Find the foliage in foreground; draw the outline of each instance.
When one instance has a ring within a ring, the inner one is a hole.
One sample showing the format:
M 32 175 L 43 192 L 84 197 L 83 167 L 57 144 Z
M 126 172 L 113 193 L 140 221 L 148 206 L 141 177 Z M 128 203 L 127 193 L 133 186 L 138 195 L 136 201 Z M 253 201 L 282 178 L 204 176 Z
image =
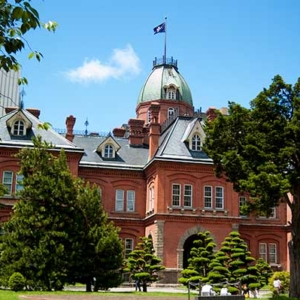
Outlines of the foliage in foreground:
M 249 197 L 245 208 L 249 213 L 262 214 L 268 216 L 272 213 L 272 209 L 284 202 L 291 211 L 291 220 L 290 224 L 291 240 L 288 244 L 289 248 L 291 280 L 290 289 L 290 296 L 300 298 L 300 180 L 300 151 L 300 77 L 294 85 L 285 83 L 281 76 L 276 75 L 268 89 L 264 88 L 255 99 L 251 101 L 249 109 L 233 102 L 229 103 L 228 116 L 223 116 L 220 112 L 215 120 L 206 122 L 206 138 L 203 150 L 212 158 L 216 168 L 216 176 L 224 177 L 232 183 L 235 191 L 243 193 Z
M 191 250 L 188 268 L 182 271 L 182 278 L 178 279 L 180 283 L 186 284 L 190 282 L 195 284 L 201 282 L 201 284 L 208 282 L 214 285 L 214 290 L 218 293 L 224 284 L 228 285 L 228 289 L 230 293 L 235 294 L 240 293 L 239 288 L 241 284 L 246 284 L 252 290 L 260 288 L 265 284 L 266 276 L 270 276 L 270 273 L 266 274 L 265 270 L 270 271 L 270 266 L 265 262 L 261 260 L 255 264 L 255 260 L 252 256 L 244 240 L 240 238 L 240 234 L 235 231 L 230 232 L 228 236 L 223 241 L 220 250 L 214 253 L 213 249 L 215 245 L 209 231 L 197 233 L 199 238 L 194 241 L 194 246 Z
M 2 237 L 0 266 L 1 284 L 7 287 L 9 278 L 14 272 L 19 272 L 25 277 L 27 290 L 62 290 L 65 284 L 73 282 L 80 277 L 87 286 L 87 290 L 91 290 L 91 281 L 102 273 L 113 271 L 117 272 L 122 263 L 122 245 L 118 235 L 118 231 L 113 225 L 107 221 L 107 216 L 103 209 L 99 192 L 97 188 L 76 179 L 71 174 L 67 164 L 65 153 L 61 151 L 57 156 L 51 153 L 51 146 L 39 138 L 33 139 L 34 148 L 23 148 L 17 156 L 21 159 L 21 168 L 20 172 L 23 176 L 23 189 L 20 193 L 20 198 L 15 206 L 13 215 L 4 225 L 4 233 Z
M 274 272 L 273 277 L 272 275 L 269 279 L 269 287 L 272 292 L 275 296 L 276 292 L 276 290 L 273 285 L 273 282 L 275 278 L 278 278 L 280 281 L 281 282 L 280 287 L 280 293 L 283 293 L 281 294 L 288 292 L 290 284 L 290 273 L 285 271 L 282 271 L 278 272 Z
M 198 285 L 199 281 L 204 283 L 209 281 L 208 274 L 211 269 L 209 265 L 211 261 L 214 257 L 214 249 L 217 245 L 214 243 L 209 231 L 203 232 L 198 232 L 197 237 L 193 242 L 193 246 L 190 252 L 190 257 L 188 260 L 188 267 L 181 272 L 182 276 L 179 280 L 179 282 L 187 286 L 188 282 L 193 283 Z
M 32 51 L 28 42 L 25 38 L 28 33 L 38 28 L 42 27 L 50 31 L 54 32 L 57 26 L 56 22 L 41 23 L 38 11 L 31 5 L 30 1 L 22 0 L 9 1 L 7 0 L 2 0 L 0 3 L 0 10 L 1 16 L 0 25 L 0 48 L 1 52 L 0 59 L 0 68 L 6 71 L 12 70 L 16 71 L 20 69 L 20 65 L 16 56 L 17 53 L 22 51 L 27 47 L 31 50 L 29 54 L 29 58 L 35 57 L 39 61 L 43 55 L 37 51 Z M 27 83 L 27 79 L 20 79 L 21 83 Z
M 143 292 L 147 292 L 147 284 L 157 281 L 159 278 L 158 272 L 166 268 L 161 264 L 161 259 L 154 255 L 155 251 L 153 247 L 153 243 L 152 238 L 148 237 L 143 237 L 139 239 L 142 241 L 138 243 L 134 250 L 130 253 L 126 262 L 126 267 L 122 270 L 125 272 L 131 272 L 131 277 L 135 280 L 140 280 L 141 284 L 143 288 Z

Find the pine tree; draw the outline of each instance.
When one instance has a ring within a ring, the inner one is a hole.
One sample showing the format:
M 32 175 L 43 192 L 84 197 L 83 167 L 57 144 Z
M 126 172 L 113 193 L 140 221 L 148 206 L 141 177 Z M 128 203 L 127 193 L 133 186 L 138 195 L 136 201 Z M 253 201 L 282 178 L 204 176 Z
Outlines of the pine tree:
M 107 215 L 103 208 L 99 191 L 97 187 L 86 184 L 78 179 L 77 184 L 78 194 L 77 203 L 80 213 L 81 226 L 79 235 L 80 251 L 79 256 L 71 269 L 71 274 L 72 280 L 86 284 L 86 291 L 91 291 L 91 285 L 94 284 L 94 291 L 101 289 L 106 289 L 120 285 L 122 281 L 120 269 L 123 263 L 123 249 L 121 241 L 118 234 L 119 230 L 112 223 L 107 221 Z
M 20 199 L 14 207 L 13 215 L 8 222 L 4 224 L 4 232 L 1 259 L 3 265 L 2 274 L 8 278 L 13 272 L 20 272 L 26 279 L 26 285 L 32 289 L 43 290 L 61 290 L 65 282 L 70 259 L 77 254 L 72 240 L 76 238 L 77 224 L 73 221 L 75 218 L 74 203 L 76 192 L 72 177 L 68 169 L 65 155 L 63 151 L 57 157 L 49 152 L 50 145 L 41 141 L 40 136 L 34 140 L 34 149 L 23 148 L 17 156 L 21 159 L 21 172 L 24 176 L 23 183 L 24 188 L 20 193 Z
M 132 252 L 130 253 L 123 272 L 131 272 L 131 277 L 135 280 L 139 280 L 143 287 L 143 292 L 147 292 L 147 284 L 157 281 L 159 278 L 158 272 L 166 268 L 161 264 L 161 259 L 154 255 L 155 251 L 154 251 L 152 238 L 147 237 L 143 237 L 139 239 L 141 240 Z
M 9 277 L 15 272 L 19 272 L 26 278 L 26 286 L 35 290 L 61 290 L 65 284 L 77 279 L 83 279 L 87 285 L 87 290 L 91 290 L 91 282 L 93 278 L 105 278 L 106 273 L 113 281 L 108 281 L 115 286 L 119 276 L 118 271 L 122 263 L 122 245 L 118 236 L 118 231 L 113 225 L 107 221 L 107 216 L 103 209 L 100 195 L 96 187 L 92 187 L 80 180 L 73 177 L 69 170 L 64 150 L 55 155 L 51 152 L 51 146 L 38 137 L 33 139 L 34 148 L 23 148 L 17 156 L 21 159 L 21 168 L 20 172 L 24 175 L 23 184 L 24 189 L 20 192 L 20 198 L 15 206 L 12 216 L 8 222 L 4 224 L 4 234 L 2 238 L 0 263 L 1 267 L 1 280 L 3 284 L 7 283 Z M 98 281 L 98 289 L 102 283 Z
M 254 264 L 255 260 L 251 255 L 246 243 L 240 237 L 240 233 L 233 231 L 224 240 L 220 249 L 216 254 L 210 265 L 212 269 L 208 275 L 210 283 L 221 284 L 229 283 L 228 290 L 232 293 L 238 293 L 240 285 L 246 283 L 249 289 L 254 290 L 260 287 L 258 270 Z
M 181 272 L 182 276 L 179 280 L 179 282 L 185 285 L 189 283 L 193 284 L 199 284 L 199 282 L 204 282 L 202 283 L 208 282 L 209 278 L 208 279 L 208 274 L 210 270 L 209 264 L 214 257 L 214 249 L 217 245 L 214 243 L 209 231 L 201 232 L 197 234 L 198 238 L 193 241 L 194 246 L 192 248 L 190 252 L 190 257 L 187 262 L 189 263 L 188 267 Z

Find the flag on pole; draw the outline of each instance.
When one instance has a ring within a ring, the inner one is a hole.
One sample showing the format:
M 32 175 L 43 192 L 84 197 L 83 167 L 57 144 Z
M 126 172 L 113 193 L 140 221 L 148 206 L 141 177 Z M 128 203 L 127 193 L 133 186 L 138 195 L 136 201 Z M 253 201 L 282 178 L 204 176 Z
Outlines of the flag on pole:
M 154 30 L 154 34 L 165 32 L 165 22 L 157 26 L 152 30 Z

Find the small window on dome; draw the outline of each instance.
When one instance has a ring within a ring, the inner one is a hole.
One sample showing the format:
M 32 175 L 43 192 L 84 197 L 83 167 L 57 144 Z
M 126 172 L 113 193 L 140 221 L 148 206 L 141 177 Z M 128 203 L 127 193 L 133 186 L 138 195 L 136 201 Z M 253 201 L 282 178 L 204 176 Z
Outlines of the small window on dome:
M 166 89 L 165 90 L 165 98 L 171 100 L 176 100 L 177 92 L 175 88 L 174 87 L 170 87 Z
M 192 150 L 196 151 L 200 151 L 201 149 L 201 140 L 199 135 L 198 134 L 194 134 L 192 138 L 192 144 L 191 146 Z
M 104 157 L 107 158 L 113 158 L 114 156 L 114 150 L 112 145 L 106 145 L 104 149 Z
M 24 136 L 25 134 L 25 129 L 24 122 L 20 120 L 18 120 L 14 123 L 13 128 L 13 135 Z

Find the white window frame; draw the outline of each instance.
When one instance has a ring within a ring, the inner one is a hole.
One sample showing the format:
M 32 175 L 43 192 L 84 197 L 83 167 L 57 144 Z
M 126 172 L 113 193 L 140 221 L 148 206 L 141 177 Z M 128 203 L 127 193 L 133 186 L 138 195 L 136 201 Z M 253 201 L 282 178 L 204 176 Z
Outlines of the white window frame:
M 18 192 L 24 189 L 24 187 L 22 183 L 24 176 L 23 174 L 16 174 L 16 180 L 15 191 Z
M 175 113 L 175 109 L 171 107 L 169 108 L 168 109 L 168 118 L 172 118 L 173 117 Z
M 150 124 L 151 120 L 151 113 L 149 109 L 147 112 L 147 116 L 148 124 Z
M 12 194 L 13 178 L 13 172 L 11 171 L 4 171 L 3 173 L 3 177 L 2 182 L 4 186 L 5 186 L 7 190 L 5 194 L 6 195 L 10 195 Z
M 204 186 L 204 208 L 208 209 L 212 209 L 213 207 L 212 208 L 213 202 L 213 191 L 212 186 Z M 207 204 L 211 203 L 210 204 L 210 205 Z
M 172 207 L 180 207 L 181 193 L 181 185 L 176 183 L 173 183 L 172 186 Z M 176 191 L 175 189 L 176 187 Z
M 124 252 L 125 252 L 124 254 L 125 258 L 128 258 L 129 254 L 134 250 L 134 243 L 132 238 L 125 238 L 124 241 Z
M 200 151 L 201 149 L 201 139 L 199 134 L 197 133 L 193 135 L 192 138 L 191 146 L 191 150 L 196 151 Z
M 277 247 L 276 243 L 269 243 L 268 246 L 269 254 L 269 258 L 268 256 L 269 260 L 269 264 L 277 264 Z
M 14 122 L 13 129 L 13 135 L 22 136 L 26 135 L 25 134 L 25 125 L 23 121 L 22 120 L 18 120 Z
M 267 244 L 265 243 L 259 243 L 259 258 L 261 258 L 265 260 L 266 262 L 267 260 Z
M 224 209 L 224 188 L 221 186 L 216 186 L 215 189 L 215 208 L 218 209 L 222 209 L 220 210 Z M 221 195 L 220 193 L 221 191 Z
M 126 195 L 126 211 L 129 212 L 133 212 L 135 209 L 135 191 L 133 190 L 127 190 Z
M 114 148 L 111 144 L 107 144 L 106 146 L 105 144 L 104 151 L 104 157 L 107 158 L 114 158 Z
M 192 207 L 192 202 L 193 198 L 192 200 L 193 192 L 193 186 L 189 184 L 185 184 L 184 187 L 184 193 L 183 206 L 186 207 Z
M 148 207 L 149 211 L 152 211 L 154 208 L 154 186 L 151 186 L 149 189 L 149 196 Z
M 116 189 L 115 198 L 115 210 L 118 211 L 124 211 L 124 190 L 120 189 Z

